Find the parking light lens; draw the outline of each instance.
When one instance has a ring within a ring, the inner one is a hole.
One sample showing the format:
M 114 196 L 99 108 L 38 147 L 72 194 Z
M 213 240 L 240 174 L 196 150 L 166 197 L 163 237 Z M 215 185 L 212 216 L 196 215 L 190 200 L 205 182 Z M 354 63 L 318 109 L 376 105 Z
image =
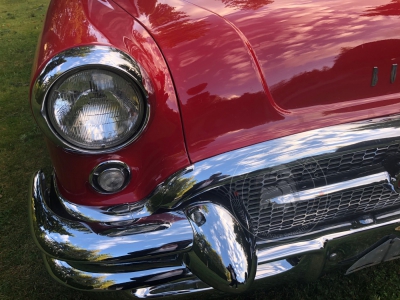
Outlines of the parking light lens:
M 100 164 L 93 169 L 89 177 L 89 181 L 92 187 L 98 192 L 104 194 L 110 194 L 118 192 L 124 189 L 128 184 L 131 178 L 130 169 L 128 165 L 120 161 L 107 161 Z
M 98 183 L 101 188 L 107 192 L 112 192 L 120 190 L 124 183 L 125 179 L 125 177 L 122 171 L 118 169 L 105 169 L 98 177 Z

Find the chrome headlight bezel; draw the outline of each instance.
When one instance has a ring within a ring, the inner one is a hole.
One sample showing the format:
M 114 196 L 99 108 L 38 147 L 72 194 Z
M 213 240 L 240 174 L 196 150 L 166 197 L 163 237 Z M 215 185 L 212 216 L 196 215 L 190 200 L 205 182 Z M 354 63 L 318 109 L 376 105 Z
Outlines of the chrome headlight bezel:
M 147 100 L 148 96 L 148 92 L 143 85 L 143 77 L 137 62 L 128 55 L 117 49 L 106 46 L 84 46 L 67 50 L 56 55 L 45 66 L 38 77 L 33 87 L 31 103 L 33 113 L 38 124 L 48 138 L 57 145 L 69 151 L 78 152 L 88 154 L 97 154 L 114 152 L 125 147 L 135 141 L 141 134 L 147 126 L 150 115 L 150 106 Z M 144 112 L 141 123 L 135 132 L 126 140 L 112 147 L 103 149 L 88 149 L 77 146 L 63 138 L 57 132 L 50 121 L 47 111 L 47 100 L 49 92 L 56 82 L 85 69 L 94 69 L 111 71 L 127 80 L 132 82 L 137 89 L 143 102 Z

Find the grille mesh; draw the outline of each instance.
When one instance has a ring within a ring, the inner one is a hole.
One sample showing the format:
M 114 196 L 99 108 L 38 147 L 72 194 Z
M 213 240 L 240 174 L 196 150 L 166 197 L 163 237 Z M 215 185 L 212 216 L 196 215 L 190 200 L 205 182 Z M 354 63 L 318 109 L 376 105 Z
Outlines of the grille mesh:
M 266 235 L 280 231 L 295 230 L 299 228 L 311 229 L 310 227 L 324 222 L 349 216 L 373 211 L 400 204 L 400 198 L 398 194 L 381 185 L 371 186 L 356 190 L 342 193 L 335 193 L 327 196 L 319 197 L 309 201 L 303 201 L 286 205 L 278 206 L 269 205 L 271 206 L 257 211 L 253 210 L 249 212 L 253 222 L 259 226 L 254 228 L 259 236 Z
M 353 171 L 370 166 L 379 164 L 390 154 L 395 154 L 399 152 L 399 144 L 394 144 L 384 147 L 368 149 L 317 160 L 305 160 L 273 170 L 229 184 L 221 189 L 230 194 L 231 199 L 242 202 L 251 219 L 251 224 L 255 233 L 259 236 L 268 236 L 278 233 L 294 231 L 303 228 L 310 230 L 316 225 L 320 225 L 326 222 L 350 216 L 382 209 L 400 204 L 400 196 L 384 185 L 366 186 L 351 190 L 339 192 L 315 198 L 308 201 L 302 201 L 279 205 L 270 203 L 268 193 L 277 186 L 287 186 L 291 183 L 316 179 L 334 175 L 338 176 L 347 171 Z M 288 194 L 293 192 L 289 190 L 283 193 Z
M 399 153 L 400 149 L 400 144 L 393 144 L 384 147 L 368 149 L 327 158 L 317 160 L 309 159 L 300 160 L 295 166 L 290 166 L 274 171 L 269 172 L 261 176 L 254 178 L 254 182 L 249 183 L 254 185 L 258 181 L 262 181 L 262 184 L 267 185 L 276 185 L 280 180 L 291 179 L 295 181 L 302 181 L 310 179 L 316 179 L 341 173 L 346 171 L 353 170 L 380 163 L 389 155 Z

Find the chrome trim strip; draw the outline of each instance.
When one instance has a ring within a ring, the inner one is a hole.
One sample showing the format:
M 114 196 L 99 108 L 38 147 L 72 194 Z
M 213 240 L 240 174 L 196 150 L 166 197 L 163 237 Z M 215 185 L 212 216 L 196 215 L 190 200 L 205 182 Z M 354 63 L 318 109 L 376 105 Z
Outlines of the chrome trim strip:
M 276 260 L 287 258 L 291 256 L 295 256 L 314 251 L 319 251 L 317 250 L 323 249 L 324 245 L 326 239 L 323 237 L 308 241 L 304 241 L 293 243 L 269 247 L 271 248 L 263 249 L 258 251 L 258 258 L 259 264 L 261 264 Z
M 256 280 L 273 276 L 280 274 L 287 271 L 291 270 L 293 267 L 288 261 L 284 259 L 285 260 L 280 260 L 268 263 L 260 264 L 258 265 L 255 280 Z
M 400 215 L 400 210 L 398 211 L 386 213 L 383 213 L 378 215 L 377 214 L 375 218 L 378 220 L 389 218 L 391 217 Z
M 320 235 L 322 233 L 327 233 L 341 229 L 349 229 L 354 228 L 353 224 L 349 222 L 342 222 L 344 223 L 339 223 L 332 225 L 325 226 L 312 231 L 301 233 L 295 232 L 294 235 L 288 234 L 283 234 L 279 237 L 278 234 L 272 235 L 274 236 L 269 239 L 260 239 L 257 241 L 257 245 L 263 245 L 271 243 L 271 244 L 275 244 L 290 240 L 302 238 L 311 238 L 314 236 Z
M 175 296 L 187 294 L 199 293 L 207 291 L 212 291 L 213 295 L 215 295 L 216 291 L 214 291 L 212 287 L 209 287 L 195 276 L 189 273 L 186 277 L 180 280 L 169 282 L 165 284 L 142 288 L 137 289 L 133 291 L 133 296 L 140 299 L 151 298 L 155 298 L 171 296 Z M 281 260 L 273 262 L 258 265 L 255 280 L 262 279 L 277 275 L 290 270 L 294 267 L 286 260 Z M 157 293 L 158 290 L 162 290 L 160 291 Z
M 308 131 L 272 140 L 224 153 L 198 162 L 174 174 L 154 189 L 153 193 L 141 201 L 141 206 L 131 211 L 131 219 L 151 215 L 150 210 L 146 207 L 157 207 L 167 209 L 176 208 L 195 196 L 219 186 L 243 179 L 264 170 L 296 162 L 303 164 L 307 162 L 313 162 L 316 157 L 330 154 L 351 152 L 355 149 L 360 150 L 372 145 L 377 147 L 391 142 L 400 141 L 399 133 L 400 125 L 400 114 L 391 117 L 387 117 L 344 124 Z M 72 204 L 65 200 L 59 199 L 62 204 L 74 211 L 74 216 L 82 220 L 88 219 L 99 222 L 104 222 L 110 219 L 105 207 L 91 207 Z M 126 213 L 113 215 L 112 221 L 123 221 L 128 219 Z M 173 194 L 168 192 L 172 190 L 177 191 Z M 159 199 L 163 199 L 160 205 Z M 187 186 L 192 186 L 188 190 Z
M 371 184 L 376 184 L 383 183 L 390 184 L 390 176 L 388 172 L 380 172 L 380 173 L 353 179 L 337 183 L 315 188 L 281 196 L 270 199 L 264 200 L 277 205 L 282 205 L 295 202 L 310 200 L 314 198 L 341 191 Z M 261 206 L 263 205 L 261 202 Z
M 54 173 L 52 182 L 57 199 L 52 199 L 60 203 L 68 214 L 80 220 L 87 222 L 108 223 L 112 222 L 125 224 L 133 221 L 137 219 L 151 215 L 152 214 L 145 209 L 144 201 L 140 201 L 135 203 L 125 203 L 113 206 L 88 206 L 75 204 L 63 198 L 58 189 L 57 182 Z M 132 213 L 134 211 L 134 216 Z
M 95 273 L 82 271 L 73 267 L 64 261 L 51 258 L 45 256 L 45 263 L 50 271 L 58 281 L 70 287 L 81 290 L 122 290 L 135 288 L 157 283 L 160 282 L 173 280 L 185 276 L 189 271 L 184 265 L 171 267 L 158 268 L 132 272 L 110 273 Z
M 32 91 L 31 102 L 33 114 L 39 126 L 46 135 L 51 140 L 56 144 L 68 150 L 88 154 L 110 153 L 123 148 L 137 139 L 147 126 L 150 116 L 150 106 L 146 100 L 148 92 L 143 84 L 143 75 L 137 62 L 127 54 L 115 48 L 107 46 L 89 45 L 68 49 L 54 56 L 44 67 L 36 80 Z M 143 117 L 143 123 L 136 133 L 128 140 L 117 146 L 107 149 L 90 150 L 77 147 L 69 143 L 60 137 L 53 128 L 47 116 L 46 109 L 46 97 L 53 84 L 62 76 L 70 72 L 87 68 L 104 68 L 120 74 L 132 80 L 139 88 L 141 92 L 145 109 L 145 114 Z
M 43 172 L 38 171 L 33 179 L 30 201 L 30 216 L 34 239 L 41 250 L 49 256 L 67 261 L 99 263 L 104 262 L 121 262 L 168 254 L 172 254 L 190 250 L 193 242 L 193 232 L 190 224 L 183 212 L 168 212 L 154 215 L 148 218 L 142 218 L 138 223 L 132 222 L 119 226 L 107 226 L 98 223 L 92 228 L 87 224 L 59 217 L 47 206 Z
M 187 269 L 184 265 L 171 267 L 157 268 L 139 271 L 115 273 L 98 273 L 82 271 L 73 267 L 65 261 L 50 258 L 45 256 L 44 259 L 47 267 L 55 279 L 69 287 L 81 290 L 97 290 L 110 291 L 132 289 L 136 289 L 133 294 L 136 298 L 149 298 L 163 296 L 169 296 L 185 294 L 196 292 L 201 292 L 214 289 L 201 281 Z M 290 270 L 294 267 L 285 260 L 280 260 L 274 262 L 258 265 L 257 271 L 256 280 L 274 276 Z M 151 294 L 162 287 L 171 289 L 175 287 L 174 291 Z M 187 289 L 182 289 L 183 284 L 187 286 Z M 168 283 L 159 284 L 164 281 Z
M 376 85 L 378 81 L 378 67 L 373 67 L 372 77 L 371 82 L 371 87 L 377 86 Z
M 188 274 L 180 280 L 172 281 L 165 284 L 152 286 L 138 289 L 132 291 L 133 296 L 140 299 L 149 298 L 154 298 L 172 296 L 176 296 L 201 292 L 210 291 L 215 294 L 214 288 L 208 286 L 192 274 Z M 158 290 L 162 290 L 158 292 Z
M 397 69 L 398 65 L 396 64 L 392 64 L 391 72 L 390 81 L 393 84 L 395 82 L 397 73 Z
M 395 224 L 400 223 L 400 218 L 377 224 L 369 225 L 356 229 L 348 228 L 348 230 L 329 234 L 307 241 L 303 241 L 276 246 L 272 246 L 268 248 L 264 249 L 258 251 L 258 258 L 259 264 L 281 259 L 287 258 L 293 256 L 303 255 L 311 252 L 316 251 L 323 249 L 326 242 L 332 240 L 355 234 L 369 230 L 386 226 Z

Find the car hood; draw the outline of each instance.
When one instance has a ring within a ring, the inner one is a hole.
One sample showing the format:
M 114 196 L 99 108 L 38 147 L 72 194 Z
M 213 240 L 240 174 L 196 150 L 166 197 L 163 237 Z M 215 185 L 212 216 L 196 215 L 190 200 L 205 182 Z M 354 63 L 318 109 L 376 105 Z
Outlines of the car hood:
M 308 1 L 304 0 L 193 0 L 189 1 L 175 0 L 168 1 L 154 0 L 114 0 L 145 26 L 159 45 L 171 71 L 179 99 L 187 147 L 191 160 L 196 161 L 224 152 L 282 136 L 316 128 L 393 113 L 399 97 L 400 79 L 396 82 L 397 63 L 400 59 L 400 21 L 400 5 L 394 0 L 385 4 L 380 0 L 354 0 L 346 2 L 335 0 Z

